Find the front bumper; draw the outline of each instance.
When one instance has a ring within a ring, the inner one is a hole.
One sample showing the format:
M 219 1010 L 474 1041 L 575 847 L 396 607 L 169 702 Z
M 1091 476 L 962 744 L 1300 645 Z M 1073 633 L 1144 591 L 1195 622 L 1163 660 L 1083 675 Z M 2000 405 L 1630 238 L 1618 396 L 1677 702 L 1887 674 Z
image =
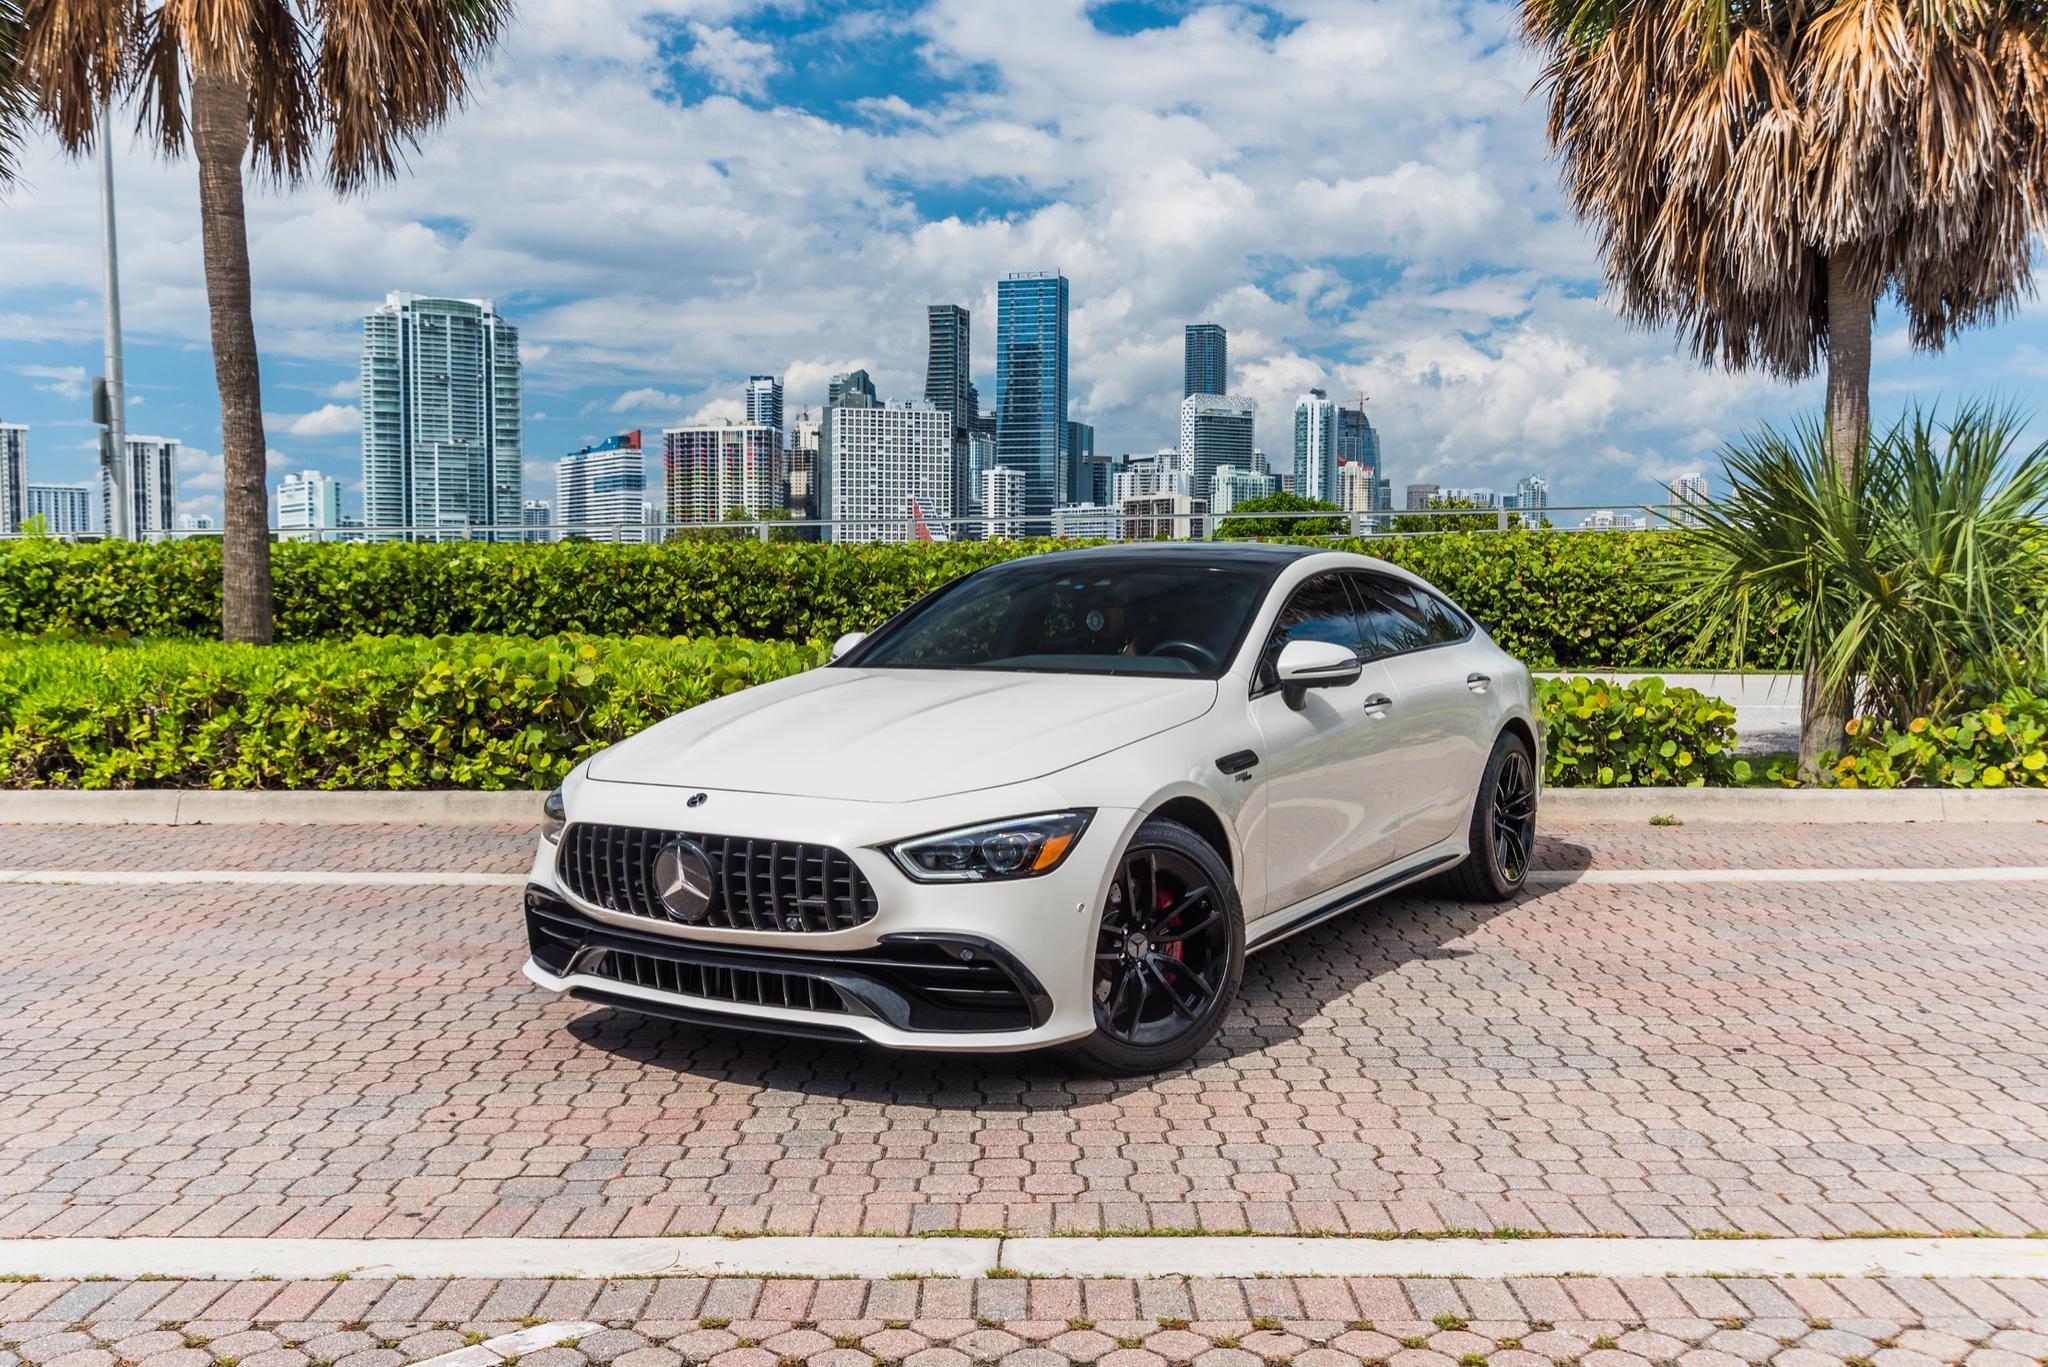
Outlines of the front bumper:
M 816 1038 L 864 1040 L 897 1048 L 989 1052 L 1033 1049 L 1081 1038 L 1094 1030 L 1092 987 L 1095 922 L 1114 862 L 1138 813 L 1100 810 L 1083 839 L 1053 874 L 1008 884 L 917 884 L 875 846 L 934 829 L 1060 807 L 1058 797 L 1034 785 L 935 804 L 866 804 L 722 792 L 710 795 L 716 818 L 684 806 L 691 790 L 583 781 L 567 792 L 570 820 L 718 833 L 744 839 L 802 841 L 832 846 L 856 863 L 877 894 L 873 919 L 840 929 L 785 932 L 683 925 L 649 916 L 629 915 L 580 899 L 556 870 L 557 846 L 540 841 L 527 890 L 528 978 L 541 987 L 600 1003 L 702 1024 Z

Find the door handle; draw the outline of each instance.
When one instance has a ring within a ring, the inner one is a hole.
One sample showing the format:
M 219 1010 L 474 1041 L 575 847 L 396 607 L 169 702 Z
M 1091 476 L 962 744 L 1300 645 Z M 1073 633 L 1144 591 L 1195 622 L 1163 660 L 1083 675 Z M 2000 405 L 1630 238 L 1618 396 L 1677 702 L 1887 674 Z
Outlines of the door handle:
M 1490 676 L 1484 673 L 1475 672 L 1468 675 L 1466 682 L 1469 689 L 1476 693 L 1485 693 L 1490 685 Z
M 1364 709 L 1368 715 L 1383 716 L 1393 706 L 1393 700 L 1388 696 L 1382 693 L 1369 696 L 1364 703 Z

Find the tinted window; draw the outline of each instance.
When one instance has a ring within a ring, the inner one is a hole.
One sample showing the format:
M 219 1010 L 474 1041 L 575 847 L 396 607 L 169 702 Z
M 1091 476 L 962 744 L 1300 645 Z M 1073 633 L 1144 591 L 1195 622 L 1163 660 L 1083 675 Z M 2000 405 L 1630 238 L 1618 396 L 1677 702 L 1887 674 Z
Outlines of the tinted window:
M 1325 573 L 1304 583 L 1294 591 L 1277 619 L 1261 657 L 1256 686 L 1262 690 L 1276 685 L 1275 665 L 1283 646 L 1298 639 L 1338 643 L 1356 654 L 1362 654 L 1358 622 L 1340 576 Z
M 1373 575 L 1351 575 L 1351 584 L 1361 603 L 1362 626 L 1372 659 L 1465 639 L 1471 630 L 1468 623 L 1447 602 L 1404 582 Z
M 1240 565 L 1215 565 L 1177 554 L 1109 559 L 1054 556 L 1000 566 L 971 575 L 914 608 L 876 634 L 839 663 L 852 667 L 998 670 L 1220 677 L 1270 584 L 1271 573 Z

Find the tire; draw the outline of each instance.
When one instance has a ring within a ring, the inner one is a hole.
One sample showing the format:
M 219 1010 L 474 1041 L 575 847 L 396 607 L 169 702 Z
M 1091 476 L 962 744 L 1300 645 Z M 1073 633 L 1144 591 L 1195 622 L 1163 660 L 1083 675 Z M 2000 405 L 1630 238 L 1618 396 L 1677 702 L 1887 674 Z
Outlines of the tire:
M 1121 1076 L 1151 1074 L 1186 1062 L 1214 1037 L 1237 994 L 1245 960 L 1243 911 L 1231 872 L 1218 852 L 1191 829 L 1171 820 L 1155 819 L 1143 823 L 1119 858 L 1108 902 L 1097 921 L 1091 988 L 1097 1031 L 1066 1051 L 1089 1071 Z M 1152 914 L 1136 921 L 1131 912 L 1142 903 L 1152 903 Z M 1179 932 L 1179 939 L 1160 939 L 1160 932 Z M 1162 898 L 1174 899 L 1171 909 L 1158 905 Z
M 1534 845 L 1536 822 L 1536 794 L 1534 760 L 1527 742 L 1508 731 L 1499 738 L 1483 772 L 1474 807 L 1469 837 L 1469 854 L 1465 861 L 1439 878 L 1436 885 L 1448 895 L 1468 902 L 1499 903 L 1515 897 L 1525 885 Z

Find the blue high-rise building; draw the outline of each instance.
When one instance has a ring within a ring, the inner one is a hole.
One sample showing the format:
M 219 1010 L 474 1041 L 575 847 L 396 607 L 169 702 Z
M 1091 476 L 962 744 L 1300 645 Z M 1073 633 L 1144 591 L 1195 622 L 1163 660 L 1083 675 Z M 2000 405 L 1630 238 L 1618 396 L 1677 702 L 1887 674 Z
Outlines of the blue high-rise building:
M 1047 532 L 1052 508 L 1064 501 L 1068 482 L 1068 280 L 1056 271 L 1011 274 L 998 282 L 997 377 L 999 415 L 996 458 L 999 467 L 1017 470 L 1023 479 L 1021 508 L 1031 533 Z
M 1186 324 L 1184 338 L 1184 398 L 1199 395 L 1227 395 L 1228 361 L 1227 332 L 1221 325 L 1212 323 Z
M 1094 430 L 1091 424 L 1069 421 L 1067 425 L 1067 477 L 1062 503 L 1086 503 L 1092 501 L 1095 484 L 1093 467 L 1095 462 L 1094 442 Z

